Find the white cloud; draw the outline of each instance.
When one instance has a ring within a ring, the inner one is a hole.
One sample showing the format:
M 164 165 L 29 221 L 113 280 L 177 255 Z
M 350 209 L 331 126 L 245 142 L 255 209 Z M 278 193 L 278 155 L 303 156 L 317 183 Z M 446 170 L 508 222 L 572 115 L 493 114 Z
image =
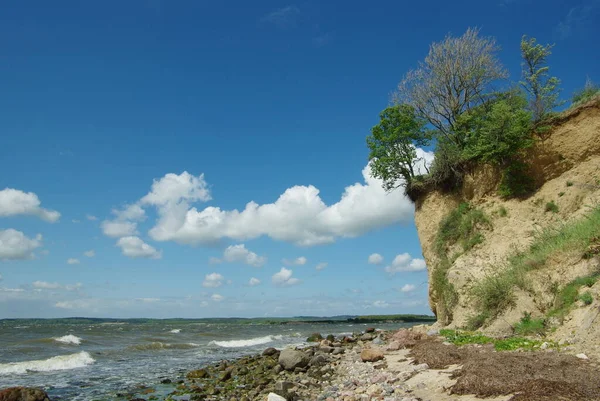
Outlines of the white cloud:
M 300 283 L 299 279 L 292 277 L 293 271 L 284 267 L 282 267 L 279 272 L 274 274 L 272 277 L 272 283 L 277 286 L 289 286 L 294 285 Z
M 593 21 L 597 20 L 597 17 L 600 16 L 600 1 L 596 0 L 584 0 L 578 5 L 569 9 L 569 11 L 563 20 L 555 27 L 555 31 L 561 39 L 565 39 L 577 33 L 584 33 L 588 28 L 593 26 Z
M 75 309 L 86 309 L 91 308 L 95 306 L 95 301 L 87 299 L 75 299 L 77 300 L 65 301 L 60 301 L 55 303 L 54 305 L 56 308 L 72 310 Z
M 305 265 L 307 262 L 307 258 L 303 256 L 297 258 L 292 260 L 284 259 L 282 261 L 283 264 L 288 265 Z
M 294 5 L 290 5 L 273 11 L 261 18 L 261 22 L 266 22 L 271 23 L 275 25 L 280 28 L 286 28 L 294 25 L 297 17 L 300 13 L 299 8 Z
M 202 284 L 203 287 L 210 288 L 217 288 L 223 285 L 223 283 L 224 277 L 220 274 L 213 272 L 213 273 L 205 275 L 205 278 Z
M 390 304 L 385 301 L 379 300 L 372 302 L 372 306 L 380 308 L 386 308 L 390 306 Z
M 224 297 L 222 295 L 218 294 L 213 294 L 211 297 L 212 300 L 218 302 L 222 301 L 223 299 L 224 301 Z
M 29 238 L 22 232 L 12 229 L 8 229 L 4 230 L 0 230 L 0 260 L 7 260 L 30 259 L 34 257 L 33 251 L 42 245 L 42 237 L 40 233 L 34 238 Z
M 315 268 L 318 271 L 320 271 L 324 269 L 328 266 L 328 263 L 324 262 L 320 262 L 322 263 L 317 264 Z
M 226 248 L 224 252 L 223 259 L 226 262 L 241 262 L 254 267 L 259 267 L 263 266 L 266 262 L 266 258 L 258 255 L 250 250 L 246 249 L 244 244 L 237 245 L 233 245 Z
M 404 293 L 408 293 L 414 291 L 416 288 L 416 286 L 412 284 L 405 284 L 404 286 L 400 288 L 400 291 Z
M 132 236 L 138 233 L 137 230 L 137 223 L 133 222 L 125 221 L 114 221 L 106 220 L 101 223 L 101 227 L 104 234 L 109 237 L 116 238 L 128 236 Z
M 417 258 L 412 258 L 409 253 L 404 253 L 396 256 L 393 261 L 391 265 L 386 266 L 384 270 L 388 273 L 393 274 L 400 272 L 410 272 L 421 271 L 426 269 L 426 265 L 424 260 Z
M 117 245 L 121 248 L 123 255 L 133 258 L 145 258 L 160 259 L 162 256 L 162 252 L 157 250 L 153 247 L 144 242 L 143 240 L 138 237 L 134 236 L 129 236 L 121 238 L 117 241 Z
M 254 277 L 252 277 L 249 281 L 248 285 L 251 286 L 256 286 L 260 284 L 261 282 L 260 280 Z
M 35 289 L 63 289 L 69 291 L 73 291 L 81 288 L 82 284 L 81 283 L 77 283 L 72 285 L 64 285 L 54 282 L 54 283 L 42 281 L 36 281 L 32 283 L 32 285 Z
M 162 300 L 159 298 L 136 298 L 136 300 L 145 303 L 152 303 L 159 302 Z
M 83 253 L 84 255 L 85 256 L 90 258 L 95 256 L 95 251 L 93 250 L 88 250 Z
M 347 187 L 338 202 L 329 206 L 325 204 L 319 195 L 319 190 L 313 186 L 295 186 L 288 189 L 273 203 L 260 205 L 250 201 L 243 210 L 222 210 L 217 207 L 208 207 L 202 210 L 190 206 L 190 201 L 210 199 L 204 180 L 199 184 L 202 191 L 196 196 L 191 196 L 187 193 L 177 198 L 179 191 L 174 191 L 167 200 L 156 194 L 156 180 L 152 192 L 141 199 L 141 204 L 152 204 L 157 206 L 160 217 L 157 223 L 148 233 L 156 241 L 173 241 L 185 244 L 214 243 L 220 239 L 227 238 L 240 241 L 266 236 L 276 240 L 289 242 L 302 246 L 309 246 L 330 243 L 341 237 L 355 237 L 375 229 L 394 224 L 410 221 L 413 217 L 413 203 L 400 191 L 386 193 L 380 180 L 371 177 L 368 164 L 362 171 L 364 183 L 356 183 Z M 170 176 L 179 177 L 168 173 L 160 182 Z M 419 154 L 426 154 L 418 148 Z
M 382 263 L 384 259 L 381 255 L 377 253 L 374 253 L 369 256 L 368 261 L 369 264 L 373 264 L 378 265 Z
M 88 214 L 87 213 L 86 218 L 91 221 L 95 221 L 99 219 L 97 217 L 93 215 Z
M 0 191 L 0 217 L 6 217 L 20 215 L 31 215 L 39 217 L 44 220 L 52 223 L 58 221 L 61 215 L 59 212 L 42 208 L 40 206 L 41 202 L 36 194 L 32 192 L 27 193 L 16 189 L 6 188 Z
M 80 260 L 75 258 L 70 258 L 67 260 L 67 264 L 71 265 L 80 264 Z
M 112 213 L 117 217 L 118 220 L 122 221 L 126 220 L 135 221 L 141 221 L 146 218 L 145 214 L 145 210 L 141 208 L 138 204 L 131 204 L 133 205 L 128 205 L 121 210 L 112 209 Z
M 139 201 L 145 205 L 153 205 L 159 207 L 175 206 L 184 203 L 200 201 L 207 201 L 211 199 L 209 190 L 203 174 L 197 177 L 190 174 L 186 171 L 178 175 L 171 173 L 158 180 L 154 180 L 150 192 Z

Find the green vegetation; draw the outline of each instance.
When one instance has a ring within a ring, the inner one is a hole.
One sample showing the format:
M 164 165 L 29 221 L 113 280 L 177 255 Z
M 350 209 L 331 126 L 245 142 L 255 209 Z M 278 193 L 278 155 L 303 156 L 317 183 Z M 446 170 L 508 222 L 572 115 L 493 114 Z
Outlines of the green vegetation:
M 545 206 L 545 212 L 549 212 L 558 213 L 559 209 L 555 202 L 553 201 L 549 201 L 551 202 L 547 202 Z
M 545 319 L 532 319 L 530 313 L 525 313 L 521 319 L 519 323 L 515 324 L 514 329 L 515 334 L 520 335 L 543 335 L 546 329 L 545 324 Z
M 439 309 L 437 315 L 448 323 L 452 320 L 452 310 L 458 300 L 458 295 L 454 287 L 448 280 L 447 273 L 454 260 L 459 256 L 461 252 L 466 252 L 484 240 L 482 229 L 491 227 L 491 222 L 483 212 L 467 203 L 462 203 L 441 221 L 434 245 L 439 261 L 433 272 L 431 285 L 438 298 L 437 305 Z M 460 245 L 461 251 L 455 254 L 451 254 L 451 249 L 456 244 Z
M 506 217 L 508 214 L 507 209 L 503 206 L 501 206 L 498 210 L 497 212 L 499 217 Z
M 578 299 L 586 305 L 590 305 L 593 301 L 593 297 L 591 293 L 588 291 L 586 291 L 586 292 L 580 295 Z
M 495 349 L 498 351 L 511 351 L 519 349 L 526 350 L 532 350 L 539 349 L 543 342 L 538 340 L 533 340 L 521 337 L 512 337 L 500 339 L 487 336 L 477 332 L 442 329 L 440 331 L 440 335 L 446 338 L 447 341 L 455 345 L 460 346 L 471 344 L 477 344 L 481 345 L 488 344 L 493 344 Z M 549 347 L 558 348 L 557 344 L 550 342 L 546 342 Z
M 600 96 L 600 87 L 594 83 L 588 78 L 584 87 L 581 89 L 575 92 L 572 98 L 572 106 L 577 106 L 581 104 L 585 103 L 598 96 Z
M 518 160 L 514 160 L 503 169 L 501 180 L 498 190 L 499 195 L 506 199 L 511 198 L 519 198 L 526 197 L 534 191 L 535 185 L 533 178 L 529 174 L 527 165 L 522 161 Z
M 566 184 L 567 187 L 570 187 L 574 185 L 575 184 L 571 181 L 567 181 Z
M 561 197 L 565 195 L 565 192 L 562 191 L 558 193 L 558 196 Z
M 510 257 L 505 268 L 479 282 L 473 289 L 473 293 L 478 313 L 486 319 L 478 319 L 478 323 L 497 316 L 508 308 L 514 305 L 515 299 L 513 290 L 516 286 L 528 291 L 528 284 L 525 277 L 528 272 L 543 267 L 548 259 L 553 255 L 573 251 L 578 252 L 583 255 L 590 247 L 591 243 L 600 236 L 600 207 L 596 207 L 586 216 L 582 219 L 564 224 L 554 228 L 548 227 L 537 235 L 528 250 L 517 253 Z M 600 276 L 599 273 L 575 280 L 557 293 L 554 310 L 550 312 L 549 316 L 563 317 L 577 299 L 579 286 L 592 286 Z

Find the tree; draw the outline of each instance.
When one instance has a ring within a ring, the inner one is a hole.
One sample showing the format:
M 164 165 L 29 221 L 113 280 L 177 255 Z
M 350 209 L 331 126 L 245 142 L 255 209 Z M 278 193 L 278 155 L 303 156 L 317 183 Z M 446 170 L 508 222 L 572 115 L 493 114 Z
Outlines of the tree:
M 438 134 L 457 145 L 460 150 L 465 147 L 465 139 L 456 128 L 457 120 L 461 114 L 483 103 L 492 83 L 508 76 L 496 55 L 499 48 L 493 38 L 480 37 L 478 29 L 469 28 L 461 37 L 453 37 L 449 35 L 441 42 L 432 44 L 427 56 L 417 69 L 408 72 L 399 85 L 396 95 L 397 101 L 407 103 L 414 107 L 418 115 L 426 120 L 438 130 Z
M 546 64 L 549 56 L 554 45 L 546 45 L 536 44 L 536 38 L 528 38 L 524 35 L 521 41 L 521 52 L 523 60 L 522 65 L 522 72 L 523 80 L 521 84 L 529 94 L 530 99 L 529 106 L 533 114 L 533 118 L 535 123 L 542 121 L 555 108 L 563 103 L 558 101 L 560 79 L 549 76 L 549 68 Z
M 420 173 L 414 166 L 421 160 L 417 158 L 416 146 L 426 146 L 430 140 L 425 129 L 426 121 L 417 116 L 413 107 L 405 104 L 387 107 L 380 114 L 380 122 L 371 129 L 371 135 L 367 137 L 367 144 L 370 150 L 369 159 L 371 163 L 371 173 L 373 177 L 383 180 L 385 189 L 389 191 L 409 183 Z

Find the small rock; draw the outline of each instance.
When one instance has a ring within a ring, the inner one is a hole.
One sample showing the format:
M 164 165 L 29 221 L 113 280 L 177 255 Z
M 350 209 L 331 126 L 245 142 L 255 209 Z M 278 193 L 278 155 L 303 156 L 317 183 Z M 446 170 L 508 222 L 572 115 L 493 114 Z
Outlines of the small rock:
M 404 382 L 408 380 L 413 377 L 416 373 L 415 371 L 404 371 L 397 375 L 398 380 L 402 382 Z
M 200 379 L 205 378 L 209 376 L 208 372 L 204 369 L 200 369 L 192 371 L 191 371 L 187 374 L 187 378 L 190 379 Z
M 321 346 L 323 347 L 319 347 L 319 350 L 325 353 L 332 353 L 334 349 L 333 347 L 327 346 Z
M 277 364 L 273 369 L 276 375 L 277 374 L 278 374 L 283 371 L 283 367 L 281 365 Z
M 321 334 L 319 333 L 313 333 L 308 337 L 306 341 L 309 342 L 318 342 L 322 340 L 323 338 Z
M 331 342 L 334 342 L 335 340 L 335 336 L 331 334 L 327 335 L 326 339 Z
M 380 349 L 376 348 L 366 348 L 368 349 L 363 349 L 360 355 L 362 361 L 365 362 L 375 362 L 384 359 L 384 355 L 382 351 Z
M 171 380 L 167 378 L 168 379 L 165 379 L 161 380 L 161 384 L 171 384 L 172 382 L 172 380 Z
M 279 352 L 276 348 L 270 347 L 263 351 L 262 355 L 267 356 L 272 356 L 278 354 Z
M 332 353 L 334 355 L 344 354 L 345 352 L 345 350 L 344 349 L 340 347 L 336 347 L 336 349 L 335 347 Z
M 421 364 L 420 364 L 413 367 L 413 370 L 416 372 L 421 372 L 429 369 L 429 365 L 425 363 Z
M 548 342 L 544 342 L 540 345 L 540 349 L 544 350 L 548 348 L 549 347 L 549 343 Z
M 384 344 L 384 340 L 379 336 L 377 337 L 373 340 L 373 344 L 380 345 Z
M 331 342 L 330 341 L 325 339 L 326 340 L 321 340 L 320 345 L 321 347 L 326 346 L 330 346 L 331 344 Z
M 397 341 L 392 341 L 391 344 L 390 342 L 386 348 L 386 349 L 390 351 L 396 351 L 400 349 L 400 343 Z
M 365 331 L 365 333 L 371 333 L 375 332 L 375 328 L 369 327 L 371 328 L 367 328 Z
M 435 336 L 439 335 L 439 330 L 433 329 L 429 330 L 427 332 L 428 337 L 429 336 Z
M 359 339 L 362 341 L 372 341 L 375 336 L 373 334 L 369 333 L 366 333 L 359 337 Z
M 576 357 L 580 359 L 587 360 L 589 359 L 587 355 L 583 353 L 579 353 L 581 354 L 577 354 Z
M 287 400 L 283 397 L 277 394 L 273 393 L 269 393 L 267 397 L 267 401 L 285 401 Z
M 317 355 L 312 358 L 309 363 L 309 366 L 318 366 L 316 367 L 322 366 L 328 363 L 329 361 L 329 359 L 325 356 L 321 354 L 322 355 Z

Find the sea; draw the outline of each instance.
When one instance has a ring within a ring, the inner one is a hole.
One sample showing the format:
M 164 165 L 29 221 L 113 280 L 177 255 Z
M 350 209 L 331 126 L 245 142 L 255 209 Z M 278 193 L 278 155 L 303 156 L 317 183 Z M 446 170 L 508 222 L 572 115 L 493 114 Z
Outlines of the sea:
M 176 381 L 184 378 L 186 372 L 223 360 L 227 360 L 261 352 L 267 347 L 284 348 L 288 346 L 305 346 L 307 337 L 312 333 L 346 335 L 363 331 L 368 326 L 384 330 L 394 330 L 413 325 L 406 323 L 359 324 L 342 321 L 333 323 L 300 323 L 274 324 L 239 322 L 212 322 L 192 320 L 97 320 L 75 319 L 19 320 L 0 320 L 0 389 L 15 386 L 39 387 L 44 389 L 52 400 L 116 400 L 150 387 L 154 399 L 163 399 L 172 391 Z M 168 379 L 174 384 L 160 384 Z

